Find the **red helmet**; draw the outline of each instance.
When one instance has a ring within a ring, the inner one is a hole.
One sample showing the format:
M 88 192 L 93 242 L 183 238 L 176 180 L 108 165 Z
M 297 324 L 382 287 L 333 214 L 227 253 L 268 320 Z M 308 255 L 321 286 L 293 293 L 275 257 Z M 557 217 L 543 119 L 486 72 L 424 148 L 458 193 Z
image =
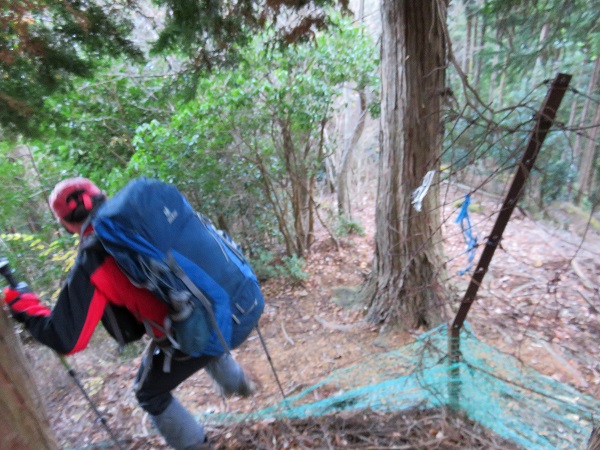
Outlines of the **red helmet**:
M 79 177 L 66 179 L 58 183 L 54 188 L 49 197 L 49 204 L 52 211 L 57 218 L 62 222 L 76 209 L 78 205 L 83 204 L 86 210 L 91 210 L 93 206 L 92 197 L 103 193 L 96 185 L 86 178 Z

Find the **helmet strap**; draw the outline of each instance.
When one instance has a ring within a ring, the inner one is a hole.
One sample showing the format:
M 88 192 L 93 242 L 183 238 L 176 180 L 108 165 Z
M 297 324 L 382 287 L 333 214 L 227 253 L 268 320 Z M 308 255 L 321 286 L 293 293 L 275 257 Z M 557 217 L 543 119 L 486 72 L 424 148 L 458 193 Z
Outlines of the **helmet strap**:
M 93 206 L 93 203 L 91 198 L 88 193 L 83 192 L 81 196 L 81 199 L 86 210 L 91 210 Z

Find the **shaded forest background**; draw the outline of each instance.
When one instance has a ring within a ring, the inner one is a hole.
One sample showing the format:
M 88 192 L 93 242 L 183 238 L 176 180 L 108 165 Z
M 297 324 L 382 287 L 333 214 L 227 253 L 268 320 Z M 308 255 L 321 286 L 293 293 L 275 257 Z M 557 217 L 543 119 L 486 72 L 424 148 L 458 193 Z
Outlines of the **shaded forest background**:
M 276 45 L 280 36 L 267 30 L 247 37 L 248 47 L 240 47 L 241 63 L 228 61 L 220 70 L 207 71 L 207 65 L 216 63 L 209 56 L 190 58 L 186 52 L 198 37 L 168 34 L 170 23 L 158 34 L 166 19 L 161 11 L 141 2 L 133 10 L 117 3 L 109 13 L 120 18 L 126 11 L 133 21 L 133 43 L 109 40 L 111 27 L 101 28 L 85 58 L 59 53 L 61 42 L 55 42 L 55 68 L 34 60 L 29 66 L 4 60 L 3 96 L 20 89 L 8 104 L 13 113 L 4 114 L 0 169 L 5 185 L 0 199 L 2 242 L 9 257 L 20 254 L 19 269 L 45 293 L 51 295 L 72 242 L 57 227 L 46 206 L 47 193 L 64 176 L 81 175 L 91 178 L 111 194 L 135 176 L 157 177 L 176 184 L 213 221 L 236 236 L 266 278 L 281 270 L 293 276 L 310 247 L 314 223 L 320 222 L 334 237 L 360 227 L 351 213 L 361 202 L 361 193 L 377 178 L 379 85 L 378 74 L 380 16 L 377 1 L 352 4 L 353 16 L 332 18 L 338 24 L 318 33 L 313 41 L 296 43 L 291 50 Z M 448 18 L 450 45 L 444 108 L 444 137 L 440 183 L 461 183 L 499 196 L 505 187 L 547 88 L 545 83 L 559 71 L 574 74 L 571 89 L 559 113 L 558 126 L 545 143 L 522 206 L 541 218 L 557 210 L 587 215 L 596 211 L 598 200 L 598 27 L 595 14 L 582 2 L 570 2 L 567 6 L 544 2 L 463 1 L 451 3 Z M 335 194 L 334 202 L 322 202 L 321 195 Z M 79 78 L 66 77 L 74 69 Z M 35 46 L 32 39 L 19 44 Z

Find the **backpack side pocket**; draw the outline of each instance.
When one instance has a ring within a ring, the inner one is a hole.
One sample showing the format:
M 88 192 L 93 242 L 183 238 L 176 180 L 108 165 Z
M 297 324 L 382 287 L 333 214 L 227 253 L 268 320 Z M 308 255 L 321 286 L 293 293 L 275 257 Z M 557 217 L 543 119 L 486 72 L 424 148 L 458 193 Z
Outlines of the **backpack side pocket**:
M 235 348 L 242 344 L 257 324 L 264 309 L 264 298 L 256 280 L 249 277 L 240 287 L 236 293 L 231 299 L 230 305 L 232 314 L 232 331 L 231 348 Z

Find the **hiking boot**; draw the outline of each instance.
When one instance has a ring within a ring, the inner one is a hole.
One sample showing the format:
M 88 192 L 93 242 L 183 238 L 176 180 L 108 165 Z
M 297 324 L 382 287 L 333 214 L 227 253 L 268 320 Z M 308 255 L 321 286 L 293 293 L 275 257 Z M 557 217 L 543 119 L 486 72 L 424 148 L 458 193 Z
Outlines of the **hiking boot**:
M 243 381 L 240 386 L 238 394 L 243 397 L 249 397 L 255 394 L 262 386 L 259 380 L 253 372 L 248 369 L 242 369 L 244 377 Z
M 243 368 L 228 354 L 216 358 L 207 365 L 206 369 L 214 382 L 214 386 L 222 396 L 227 397 L 238 395 L 244 397 L 248 397 L 254 394 L 260 385 L 257 378 L 249 371 Z
M 172 399 L 166 409 L 161 413 L 157 415 L 150 415 L 150 419 L 162 435 L 168 445 L 177 450 L 196 450 L 197 448 L 208 449 L 213 447 L 202 447 L 207 441 L 203 425 L 197 422 L 193 415 L 175 398 Z

